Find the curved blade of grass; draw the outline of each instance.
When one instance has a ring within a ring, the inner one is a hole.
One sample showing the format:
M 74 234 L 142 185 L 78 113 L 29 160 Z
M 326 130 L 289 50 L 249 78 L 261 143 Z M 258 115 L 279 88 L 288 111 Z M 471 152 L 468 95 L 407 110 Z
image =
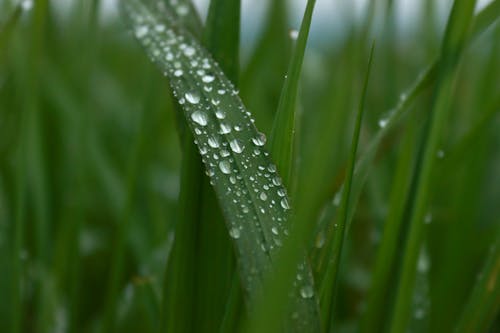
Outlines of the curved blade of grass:
M 457 324 L 455 332 L 459 333 L 474 332 L 486 332 L 494 319 L 498 314 L 500 310 L 500 228 L 498 228 L 496 240 L 492 246 L 486 259 L 482 270 L 478 276 L 478 279 L 465 306 L 460 317 L 460 321 Z
M 441 61 L 439 58 L 422 72 L 411 86 L 401 94 L 399 99 L 395 107 L 387 112 L 385 116 L 379 120 L 379 124 L 380 128 L 356 164 L 354 181 L 352 187 L 352 205 L 350 205 L 348 215 L 348 229 L 355 208 L 361 194 L 361 191 L 369 173 L 379 147 L 385 137 L 396 125 L 419 95 L 436 82 L 437 78 L 438 70 Z M 478 13 L 475 17 L 471 29 L 471 34 L 468 41 L 471 42 L 496 21 L 500 12 L 500 0 L 495 0 Z M 322 214 L 318 224 L 318 231 L 321 233 L 329 225 L 333 225 L 338 208 L 339 200 L 341 196 L 343 185 L 332 199 L 323 208 L 324 214 Z M 315 270 L 318 270 L 318 258 L 321 258 L 323 252 L 327 244 L 317 252 L 313 254 Z
M 302 21 L 296 45 L 294 49 L 280 99 L 278 107 L 270 137 L 269 147 L 271 155 L 276 163 L 278 169 L 283 178 L 285 185 L 290 185 L 290 178 L 292 173 L 294 142 L 296 104 L 299 80 L 310 27 L 313 12 L 315 3 L 315 0 L 308 0 Z
M 403 225 L 404 217 L 412 181 L 412 176 L 414 172 L 415 157 L 416 153 L 417 129 L 416 120 L 409 122 L 409 128 L 405 133 L 400 150 L 401 151 L 396 169 L 394 185 L 392 186 L 392 190 L 390 202 L 390 209 L 384 227 L 383 235 L 380 244 L 374 267 L 374 271 L 371 284 L 368 295 L 367 308 L 361 322 L 360 332 L 368 332 L 381 331 L 387 316 L 388 301 L 387 297 L 398 251 L 398 243 L 401 233 Z
M 264 137 L 255 127 L 249 114 L 245 109 L 232 84 L 226 77 L 219 66 L 193 36 L 181 26 L 164 6 L 147 6 L 139 0 L 122 1 L 122 7 L 136 36 L 152 59 L 169 78 L 174 94 L 181 104 L 215 191 L 224 214 L 229 232 L 235 244 L 243 287 L 251 304 L 262 288 L 262 280 L 271 268 L 276 257 L 276 250 L 282 243 L 289 229 L 287 223 L 289 206 L 284 188 L 267 151 L 262 148 Z M 299 297 L 298 292 L 294 297 L 298 316 L 293 323 L 299 329 L 315 330 L 319 322 L 316 309 L 316 301 L 314 297 Z M 305 283 L 313 284 L 308 279 L 311 275 L 307 273 Z
M 346 233 L 346 226 L 348 218 L 348 208 L 350 204 L 351 186 L 353 182 L 354 170 L 363 115 L 365 107 L 366 95 L 372 64 L 375 44 L 373 43 L 371 48 L 360 101 L 359 107 L 356 118 L 347 170 L 346 186 L 342 196 L 339 213 L 339 224 L 334 228 L 332 228 L 331 237 L 335 237 L 335 241 L 330 241 L 331 247 L 326 253 L 328 257 L 325 261 L 328 265 L 325 275 L 320 286 L 321 304 L 321 308 L 325 324 L 324 329 L 325 332 L 330 332 L 333 322 L 337 287 L 339 276 L 339 272 L 341 256 Z
M 442 130 L 447 118 L 456 75 L 459 57 L 464 48 L 467 36 L 473 17 L 475 1 L 464 1 L 458 0 L 454 2 L 443 41 L 441 54 L 440 73 L 430 124 L 424 140 L 423 155 L 417 163 L 417 179 L 415 196 L 413 204 L 408 236 L 403 259 L 402 268 L 390 331 L 395 333 L 406 330 L 411 306 L 411 298 L 415 282 L 416 264 L 423 236 L 425 215 L 431 182 L 431 175 Z

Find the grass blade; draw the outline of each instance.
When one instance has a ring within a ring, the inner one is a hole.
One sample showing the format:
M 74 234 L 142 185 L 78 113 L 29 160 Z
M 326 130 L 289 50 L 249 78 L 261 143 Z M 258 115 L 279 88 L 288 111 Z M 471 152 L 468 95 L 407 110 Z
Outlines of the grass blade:
M 152 59 L 169 78 L 173 91 L 183 109 L 224 214 L 229 232 L 235 243 L 242 283 L 251 304 L 262 287 L 262 281 L 276 259 L 276 251 L 283 242 L 289 228 L 287 222 L 289 206 L 286 196 L 286 191 L 267 152 L 262 147 L 265 141 L 264 135 L 258 132 L 231 83 L 211 56 L 188 31 L 184 29 L 164 7 L 150 7 L 137 0 L 122 1 L 124 11 L 138 39 Z M 314 297 L 301 298 L 296 296 L 297 309 L 300 313 L 297 327 L 312 325 L 317 322 L 317 318 L 309 316 L 315 313 L 316 302 Z
M 290 178 L 292 173 L 294 142 L 296 104 L 299 80 L 311 22 L 313 12 L 315 3 L 315 0 L 308 0 L 302 21 L 296 45 L 292 55 L 288 71 L 283 88 L 269 141 L 269 147 L 271 155 L 276 163 L 278 169 L 283 178 L 285 185 L 290 185 Z
M 361 332 L 365 332 L 382 331 L 389 303 L 387 295 L 388 294 L 395 263 L 398 251 L 398 242 L 402 231 L 405 211 L 409 197 L 414 169 L 417 135 L 417 122 L 413 118 L 405 134 L 402 142 L 401 153 L 396 170 L 395 178 L 390 201 L 390 208 L 388 216 L 384 225 L 384 229 L 382 238 L 376 259 L 372 281 L 368 296 L 367 308 L 361 323 Z
M 339 214 L 339 223 L 337 227 L 331 229 L 331 233 L 329 234 L 331 247 L 327 253 L 328 257 L 324 262 L 328 262 L 328 266 L 320 286 L 321 301 L 323 318 L 326 318 L 324 330 L 326 332 L 330 331 L 333 323 L 337 285 L 339 277 L 339 270 L 341 257 L 344 241 L 346 234 L 346 227 L 348 216 L 348 208 L 350 203 L 351 187 L 353 180 L 355 163 L 365 104 L 367 89 L 372 65 L 375 43 L 371 48 L 361 97 L 352 139 L 351 150 L 348 163 L 347 171 L 346 186 L 342 196 Z M 336 240 L 331 240 L 334 236 Z
M 492 246 L 486 259 L 482 270 L 478 276 L 478 279 L 471 294 L 469 299 L 464 307 L 462 314 L 455 330 L 457 333 L 474 332 L 486 332 L 494 319 L 500 310 L 500 232 L 497 232 L 496 241 Z
M 473 16 L 475 1 L 462 1 L 458 0 L 454 3 L 443 42 L 441 54 L 440 75 L 429 128 L 426 134 L 422 158 L 418 162 L 416 192 L 413 204 L 408 236 L 403 259 L 401 276 L 399 282 L 391 326 L 391 332 L 400 332 L 406 329 L 409 317 L 411 298 L 415 281 L 416 263 L 423 236 L 424 223 L 431 180 L 431 174 L 442 130 L 447 119 L 457 68 L 458 60 L 464 47 L 469 29 Z

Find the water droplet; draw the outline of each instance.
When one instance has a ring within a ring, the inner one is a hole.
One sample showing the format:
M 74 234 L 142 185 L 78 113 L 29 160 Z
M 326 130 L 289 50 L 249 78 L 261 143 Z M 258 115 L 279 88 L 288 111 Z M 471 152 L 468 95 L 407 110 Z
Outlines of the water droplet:
M 316 248 L 320 249 L 324 246 L 325 242 L 325 235 L 323 231 L 320 231 L 317 236 L 316 239 L 315 244 Z
M 230 142 L 230 147 L 232 151 L 236 153 L 240 153 L 244 150 L 244 146 L 242 144 L 240 140 L 236 139 L 235 139 L 231 141 Z
M 222 123 L 220 125 L 220 130 L 221 128 L 220 133 L 223 134 L 229 134 L 231 131 L 231 127 L 229 125 Z
M 421 308 L 417 308 L 419 309 L 416 309 L 414 313 L 414 317 L 417 319 L 423 319 L 425 315 L 425 310 Z
M 278 235 L 279 233 L 277 228 L 276 227 L 272 227 L 271 230 L 274 235 Z
M 180 69 L 178 69 L 174 71 L 174 75 L 175 77 L 179 77 L 183 75 L 183 71 Z
M 216 110 L 215 114 L 218 119 L 224 119 L 226 116 L 225 112 L 223 110 L 219 109 L 217 110 Z
M 22 0 L 21 6 L 24 11 L 30 11 L 33 7 L 33 0 L 24 0 L 23 2 Z
M 196 52 L 196 51 L 193 47 L 189 46 L 187 46 L 184 50 L 184 54 L 188 57 L 192 57 Z
M 210 137 L 208 140 L 208 145 L 213 148 L 219 148 L 220 144 L 218 138 L 216 137 Z
M 424 218 L 424 222 L 425 224 L 429 224 L 431 223 L 433 218 L 432 213 L 431 214 L 430 212 L 426 214 Z
M 383 118 L 384 119 L 380 119 L 378 122 L 379 127 L 381 128 L 385 128 L 388 122 L 388 120 Z
M 205 113 L 201 111 L 196 111 L 191 114 L 191 118 L 193 121 L 201 126 L 206 126 L 208 122 L 208 121 L 207 117 Z
M 226 174 L 230 174 L 231 172 L 231 168 L 230 164 L 227 160 L 223 160 L 219 162 L 219 167 L 222 173 Z
M 286 197 L 282 198 L 280 203 L 283 209 L 287 210 L 290 209 L 289 203 L 288 202 L 286 198 L 284 198 Z
M 341 197 L 342 192 L 339 190 L 335 195 L 333 201 L 333 205 L 338 207 L 340 205 Z
M 140 39 L 141 38 L 145 37 L 149 31 L 149 30 L 148 26 L 144 25 L 139 25 L 135 30 L 135 36 Z M 24 7 L 24 1 L 23 3 L 23 9 Z
M 161 32 L 165 31 L 165 25 L 161 24 L 157 24 L 155 27 L 155 29 L 157 32 Z
M 241 233 L 239 229 L 240 228 L 234 227 L 230 229 L 229 233 L 230 237 L 234 238 L 232 239 L 238 239 L 241 235 Z
M 185 93 L 185 97 L 188 102 L 192 104 L 198 104 L 200 100 L 200 96 L 198 92 L 194 90 L 193 90 Z
M 256 137 L 252 138 L 252 141 L 254 145 L 259 146 L 263 146 L 266 142 L 266 137 L 264 133 L 258 133 Z
M 261 192 L 259 196 L 260 200 L 265 201 L 267 200 L 267 194 L 263 192 Z
M 207 74 L 208 75 L 206 75 L 202 77 L 202 81 L 205 83 L 210 83 L 214 81 L 215 80 L 215 76 Z
M 441 159 L 444 158 L 445 154 L 443 150 L 438 150 L 436 156 L 437 154 L 437 157 Z
M 313 297 L 314 293 L 312 286 L 308 285 L 304 285 L 306 286 L 301 287 L 300 292 L 301 297 L 306 299 L 309 298 Z
M 185 4 L 179 4 L 176 9 L 176 13 L 180 16 L 184 16 L 188 14 L 189 10 L 189 7 Z
M 295 29 L 293 29 L 289 31 L 289 35 L 292 40 L 296 40 L 298 37 L 299 32 Z

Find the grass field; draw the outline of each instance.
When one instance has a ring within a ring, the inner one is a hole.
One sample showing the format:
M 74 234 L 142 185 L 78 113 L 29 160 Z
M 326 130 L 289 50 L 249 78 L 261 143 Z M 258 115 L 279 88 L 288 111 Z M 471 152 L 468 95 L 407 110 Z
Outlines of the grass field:
M 315 0 L 304 0 L 301 24 L 293 27 L 289 20 L 290 3 L 285 0 L 270 1 L 255 45 L 239 35 L 241 23 L 246 14 L 239 0 L 211 0 L 207 17 L 201 18 L 189 0 L 120 0 L 119 17 L 104 18 L 99 0 L 70 0 L 62 13 L 51 0 L 18 1 L 0 0 L 0 268 L 0 332 L 90 332 L 259 333 L 290 332 L 491 333 L 500 331 L 500 0 L 494 0 L 479 8 L 474 0 L 447 0 L 444 17 L 433 0 L 421 0 L 411 19 L 417 22 L 412 29 L 402 29 L 396 0 L 371 1 L 362 12 L 346 11 L 342 36 L 329 42 L 332 31 L 309 37 Z

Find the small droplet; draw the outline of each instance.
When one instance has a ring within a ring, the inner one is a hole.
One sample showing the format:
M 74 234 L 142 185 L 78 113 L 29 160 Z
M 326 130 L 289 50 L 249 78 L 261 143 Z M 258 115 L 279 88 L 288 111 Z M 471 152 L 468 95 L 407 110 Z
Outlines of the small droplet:
M 191 118 L 193 121 L 201 126 L 206 126 L 208 122 L 208 121 L 207 117 L 205 113 L 201 111 L 196 111 L 191 114 Z
M 274 235 L 278 235 L 279 233 L 277 227 L 272 227 L 271 230 Z
M 265 201 L 267 200 L 267 194 L 263 192 L 261 192 L 259 196 L 260 200 Z
M 290 207 L 287 199 L 285 198 L 286 197 L 282 198 L 280 203 L 283 209 L 287 210 L 291 208 Z
M 429 224 L 431 223 L 433 218 L 432 213 L 431 214 L 430 212 L 426 214 L 424 218 L 424 222 L 425 224 Z
M 179 77 L 183 75 L 183 71 L 180 69 L 178 69 L 174 71 L 174 75 L 175 77 Z
M 229 125 L 222 123 L 220 125 L 220 130 L 221 128 L 220 133 L 223 134 L 229 134 L 231 131 L 231 127 Z
M 192 57 L 196 52 L 196 51 L 193 47 L 189 46 L 187 46 L 184 50 L 184 54 L 188 57 Z
M 189 10 L 189 7 L 187 5 L 183 4 L 179 4 L 176 9 L 176 13 L 180 16 L 184 16 L 188 14 Z
M 157 32 L 161 32 L 165 31 L 165 25 L 161 24 L 157 24 L 155 27 L 155 29 Z
M 21 8 L 25 11 L 30 11 L 33 7 L 33 0 L 25 0 L 21 2 Z
M 240 228 L 234 227 L 230 229 L 229 233 L 230 237 L 234 238 L 232 239 L 238 239 L 241 235 L 241 233 L 239 229 Z
M 231 168 L 230 164 L 227 160 L 223 160 L 219 162 L 219 167 L 222 173 L 226 174 L 230 174 L 231 172 Z
M 445 154 L 443 150 L 438 150 L 436 156 L 437 154 L 437 157 L 441 159 L 444 158 Z
M 252 141 L 254 145 L 259 146 L 263 146 L 266 142 L 266 137 L 264 133 L 258 133 L 256 137 L 252 138 Z
M 244 150 L 244 146 L 242 144 L 238 139 L 233 139 L 235 140 L 230 141 L 230 147 L 232 151 L 236 153 L 240 153 Z
M 200 101 L 200 96 L 198 92 L 194 90 L 193 90 L 185 93 L 185 97 L 188 102 L 192 104 L 198 104 Z
M 312 286 L 308 285 L 304 285 L 306 286 L 301 287 L 300 292 L 301 297 L 306 299 L 309 298 L 313 297 L 314 293 Z
M 202 77 L 202 81 L 205 83 L 210 83 L 214 81 L 215 80 L 215 76 L 207 74 Z
M 135 36 L 140 39 L 141 38 L 145 37 L 149 31 L 149 30 L 148 26 L 144 25 L 140 25 L 142 26 L 138 26 L 135 30 Z M 24 3 L 26 3 L 26 1 L 24 1 L 23 4 L 23 10 L 24 8 Z
M 298 38 L 299 32 L 295 29 L 293 29 L 289 31 L 289 35 L 292 40 L 296 40 Z
M 219 148 L 220 144 L 218 138 L 216 137 L 210 137 L 208 140 L 208 145 L 213 148 Z
M 224 119 L 226 116 L 225 112 L 223 110 L 219 109 L 217 109 L 215 113 L 215 114 L 218 119 Z
M 378 122 L 379 127 L 381 128 L 385 128 L 388 122 L 388 120 L 386 119 L 380 119 Z

